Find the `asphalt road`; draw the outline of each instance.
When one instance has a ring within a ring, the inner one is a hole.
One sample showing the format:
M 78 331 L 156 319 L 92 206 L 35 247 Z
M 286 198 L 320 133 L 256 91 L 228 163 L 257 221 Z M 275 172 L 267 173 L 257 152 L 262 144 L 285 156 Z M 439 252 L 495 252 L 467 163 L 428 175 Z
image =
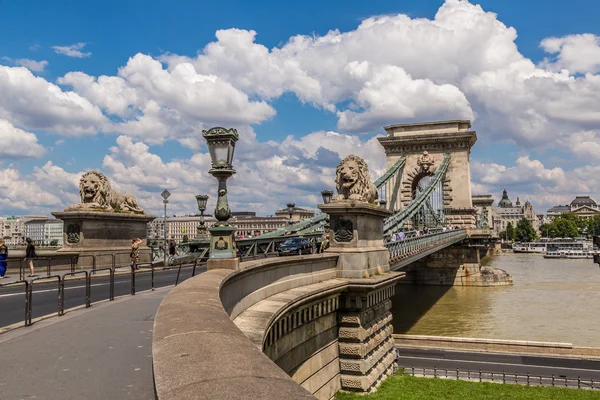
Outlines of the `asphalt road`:
M 8 287 L 0 287 L 0 327 L 24 321 L 25 307 L 25 297 L 24 284 Z M 57 281 L 50 283 L 34 282 L 32 296 L 32 319 L 49 314 L 56 314 L 58 309 L 58 286 Z M 69 279 L 65 282 L 64 299 L 64 310 L 85 304 L 85 284 L 83 279 Z M 92 303 L 109 298 L 110 286 L 109 276 L 93 276 L 91 281 L 90 294 L 90 299 Z M 154 284 L 155 288 L 174 285 L 178 274 L 178 269 L 169 270 L 155 269 L 154 278 Z M 131 291 L 131 274 L 120 275 L 116 273 L 114 281 L 114 296 L 130 295 Z M 136 272 L 135 281 L 136 292 L 151 289 L 151 275 L 149 270 L 142 269 Z M 192 276 L 192 267 L 181 268 L 181 274 L 179 278 L 179 283 Z M 205 265 L 196 266 L 196 275 L 206 270 Z
M 484 373 L 483 380 L 490 380 L 492 371 L 496 381 L 515 382 L 515 373 L 519 383 L 525 383 L 528 373 L 532 384 L 539 385 L 541 376 L 547 379 L 542 379 L 543 385 L 551 385 L 554 374 L 556 386 L 565 386 L 565 377 L 569 387 L 577 386 L 579 377 L 582 381 L 588 381 L 581 386 L 588 385 L 593 379 L 595 388 L 600 388 L 600 360 L 589 360 L 549 356 L 468 352 L 430 349 L 398 348 L 398 363 L 409 373 L 413 371 L 418 376 L 423 376 L 423 368 L 425 368 L 425 375 L 432 376 L 434 367 L 438 376 L 447 376 L 455 378 L 458 370 L 461 379 L 469 377 L 473 380 L 478 380 L 480 370 Z M 471 371 L 470 375 L 467 371 Z

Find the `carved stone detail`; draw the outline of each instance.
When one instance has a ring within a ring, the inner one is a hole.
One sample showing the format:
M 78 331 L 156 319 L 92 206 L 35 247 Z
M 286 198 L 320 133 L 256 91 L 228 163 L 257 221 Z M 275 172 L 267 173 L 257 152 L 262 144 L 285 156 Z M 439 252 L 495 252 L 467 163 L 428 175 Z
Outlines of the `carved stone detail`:
M 80 239 L 80 228 L 79 224 L 68 224 L 67 227 L 66 231 L 67 237 L 67 242 L 72 244 L 79 243 Z
M 338 219 L 334 221 L 334 228 L 333 226 L 335 240 L 338 242 L 350 242 L 353 237 L 353 226 L 352 221 L 344 219 Z
M 79 186 L 81 199 L 81 203 L 70 206 L 64 211 L 111 211 L 140 214 L 144 214 L 144 210 L 138 206 L 137 202 L 134 196 L 130 194 L 122 194 L 112 189 L 107 177 L 99 171 L 93 170 L 83 174 L 80 180 Z
M 339 164 L 336 170 L 336 187 L 338 194 L 333 197 L 331 201 L 333 202 L 347 200 L 352 200 L 369 203 L 376 203 L 378 196 L 377 189 L 370 176 L 368 167 L 364 159 L 355 155 L 349 155 Z

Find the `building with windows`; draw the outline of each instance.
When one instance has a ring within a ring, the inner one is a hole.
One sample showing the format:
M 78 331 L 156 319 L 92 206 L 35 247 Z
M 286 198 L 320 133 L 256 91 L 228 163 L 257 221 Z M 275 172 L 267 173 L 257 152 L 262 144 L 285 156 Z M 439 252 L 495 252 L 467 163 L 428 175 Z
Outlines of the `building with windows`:
M 198 234 L 198 228 L 200 225 L 201 216 L 197 215 L 192 215 L 190 216 L 180 216 L 166 217 L 167 229 L 166 236 L 168 240 L 172 238 L 178 243 L 184 242 L 184 236 L 189 240 L 195 239 Z M 164 235 L 164 218 L 159 217 L 147 224 L 147 239 L 163 239 Z M 205 215 L 204 217 L 206 229 L 213 226 L 216 221 L 214 217 Z
M 33 219 L 24 223 L 24 227 L 25 237 L 28 237 L 32 239 L 37 246 L 53 246 L 62 247 L 63 243 L 63 220 L 44 218 L 46 219 Z
M 548 210 L 547 213 L 548 217 L 553 218 L 561 215 L 565 213 L 573 213 L 583 218 L 589 218 L 594 216 L 600 213 L 600 208 L 593 199 L 590 198 L 590 196 L 577 196 L 570 204 L 566 205 L 561 205 L 555 206 Z
M 538 230 L 540 224 L 540 220 L 536 215 L 532 204 L 528 200 L 522 205 L 519 198 L 517 197 L 515 204 L 509 199 L 506 189 L 504 189 L 502 197 L 497 207 L 493 207 L 494 231 L 498 233 L 505 230 L 508 223 L 511 223 L 514 228 L 520 220 L 524 218 L 530 221 L 534 229 Z
M 230 218 L 229 223 L 236 227 L 236 237 L 253 237 L 285 227 L 289 224 L 289 213 L 287 217 L 276 216 L 260 217 L 238 217 Z
M 306 219 L 311 218 L 315 216 L 314 210 L 310 210 L 298 207 L 294 207 L 292 213 L 291 218 L 292 222 L 297 222 Z M 275 217 L 285 217 L 289 222 L 290 214 L 287 208 L 286 208 L 275 211 Z
M 25 246 L 25 239 L 27 236 L 25 230 L 25 222 L 32 220 L 45 220 L 49 218 L 45 216 L 39 216 L 32 215 L 28 216 L 12 216 L 0 217 L 0 236 L 4 239 L 7 246 L 10 247 Z

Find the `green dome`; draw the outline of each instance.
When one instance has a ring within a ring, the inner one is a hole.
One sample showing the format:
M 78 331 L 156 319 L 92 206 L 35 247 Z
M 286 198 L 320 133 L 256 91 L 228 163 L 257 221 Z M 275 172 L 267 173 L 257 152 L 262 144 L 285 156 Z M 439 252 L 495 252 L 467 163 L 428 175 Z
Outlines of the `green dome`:
M 512 202 L 509 200 L 506 189 L 504 189 L 503 192 L 502 198 L 498 204 L 499 207 L 504 208 L 513 207 Z

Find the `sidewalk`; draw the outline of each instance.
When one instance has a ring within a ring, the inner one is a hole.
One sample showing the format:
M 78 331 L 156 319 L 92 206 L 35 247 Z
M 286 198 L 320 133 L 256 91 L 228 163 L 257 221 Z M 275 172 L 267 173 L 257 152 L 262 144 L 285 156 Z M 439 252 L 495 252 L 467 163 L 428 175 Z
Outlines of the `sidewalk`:
M 22 328 L 0 335 L 0 357 L 3 367 L 0 376 L 0 399 L 89 400 L 124 399 L 154 399 L 152 367 L 152 332 L 154 316 L 163 298 L 167 295 L 171 288 L 167 287 L 144 293 L 94 305 L 90 308 L 71 312 L 62 317 L 41 321 L 28 328 Z

